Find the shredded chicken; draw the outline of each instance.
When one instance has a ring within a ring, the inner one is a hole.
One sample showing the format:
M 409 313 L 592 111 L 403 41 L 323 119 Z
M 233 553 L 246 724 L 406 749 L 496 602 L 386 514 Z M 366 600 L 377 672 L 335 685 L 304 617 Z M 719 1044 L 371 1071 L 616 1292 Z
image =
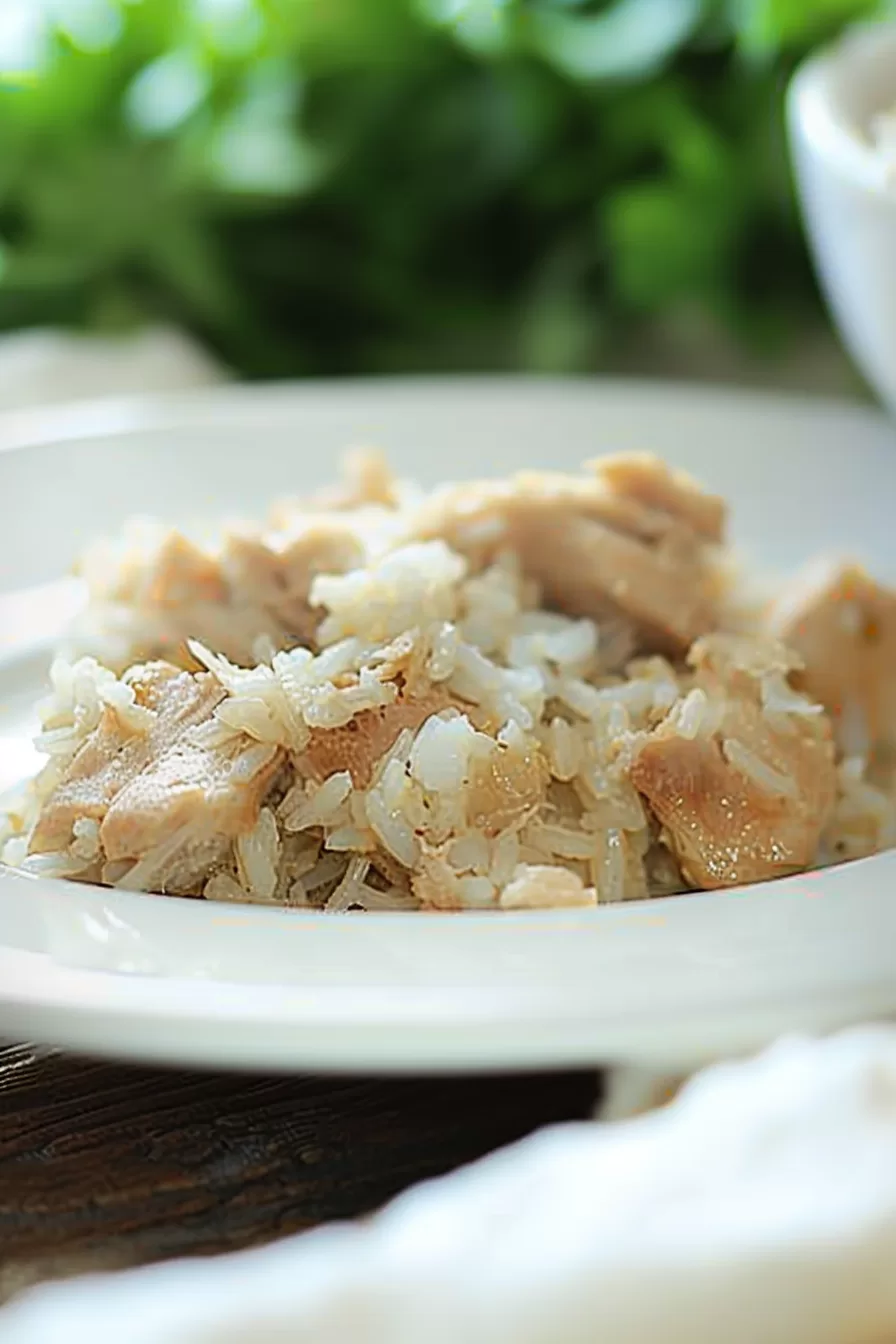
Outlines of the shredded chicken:
M 726 520 L 726 508 L 723 499 L 705 491 L 685 473 L 671 470 L 664 462 L 653 454 L 632 452 L 596 459 L 589 465 L 596 475 L 606 483 L 617 496 L 640 502 L 644 506 L 685 524 L 707 541 L 717 544 L 723 543 Z
M 777 680 L 792 662 L 784 648 L 768 644 L 760 660 L 756 641 L 715 634 L 696 643 L 688 659 L 696 669 L 695 688 L 705 695 L 704 723 L 683 734 L 681 702 L 654 731 L 638 736 L 632 748 L 629 775 L 662 824 L 664 837 L 688 881 L 701 888 L 717 888 L 763 880 L 810 865 L 835 800 L 837 781 L 829 721 L 807 701 L 786 710 L 767 711 L 762 700 L 767 677 Z
M 858 564 L 826 560 L 810 566 L 785 587 L 773 605 L 767 622 L 770 630 L 799 654 L 804 665 L 794 682 L 824 706 L 833 719 L 839 746 L 845 756 L 867 756 L 876 751 L 896 748 L 896 592 L 873 581 Z
M 468 823 L 492 838 L 507 829 L 518 829 L 536 812 L 544 800 L 549 779 L 549 771 L 543 755 L 537 744 L 522 746 L 506 745 L 493 752 L 484 760 L 475 762 L 470 788 L 470 801 L 468 809 Z
M 106 604 L 108 629 L 99 650 L 105 663 L 119 670 L 135 661 L 161 658 L 193 671 L 197 667 L 186 646 L 191 638 L 246 666 L 255 662 L 259 640 L 278 648 L 313 644 L 319 617 L 308 602 L 311 585 L 318 573 L 339 574 L 364 563 L 364 547 L 344 514 L 311 513 L 291 520 L 290 532 L 266 533 L 245 526 L 230 529 L 219 552 L 205 552 L 175 529 L 162 534 L 146 555 L 127 558 L 118 566 L 101 551 L 87 558 L 84 572 L 94 597 Z M 93 647 L 96 641 L 89 625 L 74 632 L 75 647 Z M 121 654 L 115 653 L 115 642 L 121 643 Z
M 418 538 L 440 538 L 478 564 L 485 564 L 506 548 L 518 552 L 524 572 L 539 583 L 548 604 L 568 613 L 605 621 L 620 614 L 640 627 L 647 645 L 683 652 L 691 642 L 716 624 L 720 581 L 713 548 L 721 540 L 724 523 L 724 503 L 648 454 L 593 462 L 591 476 L 579 478 L 549 473 L 523 473 L 508 482 L 482 482 L 437 491 L 420 507 L 412 528 Z
M 374 506 L 389 509 L 397 509 L 399 502 L 399 488 L 385 455 L 381 450 L 368 447 L 361 447 L 347 451 L 341 459 L 341 480 L 334 486 L 317 491 L 306 498 L 279 500 L 271 510 L 270 519 L 275 528 L 287 527 L 294 514 L 312 511 L 344 511 Z
M 272 747 L 249 747 L 249 760 L 244 741 L 238 746 L 207 745 L 200 730 L 225 695 L 215 679 L 204 674 L 195 676 L 159 662 L 141 669 L 131 680 L 138 705 L 150 709 L 154 717 L 145 734 L 125 727 L 114 710 L 105 709 L 101 722 L 79 750 L 43 808 L 29 845 L 32 853 L 52 852 L 70 844 L 76 820 L 90 819 L 98 823 L 101 852 L 108 863 L 148 861 L 159 867 L 160 890 L 191 891 L 200 875 L 225 853 L 236 835 L 250 831 L 257 821 L 260 806 L 283 760 L 284 752 Z
M 319 617 L 308 601 L 313 579 L 320 573 L 335 574 L 343 573 L 363 563 L 363 548 L 351 527 L 337 517 L 310 515 L 291 537 L 280 539 L 265 538 L 253 532 L 232 533 L 228 536 L 222 560 L 222 569 L 227 578 L 230 592 L 242 607 L 259 614 L 254 623 L 263 634 L 272 624 L 285 634 L 287 643 L 312 645 Z M 248 629 L 240 638 L 244 646 L 249 635 Z M 188 637 L 200 638 L 191 630 Z
M 347 771 L 355 788 L 363 789 L 368 786 L 379 762 L 404 729 L 416 730 L 430 715 L 438 713 L 453 702 L 444 688 L 436 687 L 418 695 L 399 695 L 394 703 L 362 711 L 341 727 L 313 731 L 308 746 L 297 762 L 299 773 L 319 782 L 336 772 Z
M 147 732 L 139 733 L 123 725 L 116 710 L 106 707 L 99 725 L 77 752 L 50 798 L 46 801 L 31 839 L 31 853 L 52 852 L 66 847 L 71 839 L 74 822 L 81 817 L 102 822 L 118 792 L 138 776 L 181 729 L 205 720 L 225 694 L 211 677 L 195 678 L 165 664 L 151 664 L 130 679 L 137 705 L 151 711 L 155 718 Z
M 227 589 L 219 565 L 179 532 L 171 530 L 159 550 L 147 583 L 144 576 L 142 592 L 139 586 L 126 588 L 122 596 L 137 598 L 158 607 L 174 611 L 183 604 L 196 602 L 223 603 L 227 601 Z

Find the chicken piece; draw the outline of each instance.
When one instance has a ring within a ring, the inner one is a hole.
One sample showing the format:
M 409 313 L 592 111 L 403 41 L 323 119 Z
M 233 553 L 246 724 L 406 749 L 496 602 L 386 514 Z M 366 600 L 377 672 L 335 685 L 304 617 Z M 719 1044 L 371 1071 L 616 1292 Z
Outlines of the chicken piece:
M 397 484 L 384 453 L 380 450 L 371 448 L 356 448 L 344 453 L 341 464 L 341 482 L 334 488 L 320 491 L 312 497 L 313 503 L 319 508 L 348 510 L 370 506 L 378 506 L 390 509 L 396 508 L 398 504 Z
M 640 454 L 595 462 L 591 475 L 579 478 L 548 473 L 522 473 L 509 482 L 474 483 L 437 492 L 420 507 L 412 526 L 413 536 L 423 539 L 442 538 L 476 565 L 489 564 L 502 549 L 517 551 L 525 574 L 539 583 L 547 603 L 565 612 L 606 622 L 622 617 L 635 624 L 647 645 L 682 654 L 695 638 L 715 626 L 721 582 L 712 551 L 723 532 L 724 505 L 655 459 Z
M 101 540 L 91 545 L 73 566 L 74 573 L 83 577 L 95 599 L 122 604 L 147 604 L 171 608 L 186 600 L 223 601 L 226 595 L 217 562 L 177 529 L 148 519 L 133 519 L 126 523 L 121 535 L 113 540 Z
M 767 623 L 770 631 L 798 653 L 805 667 L 793 679 L 806 693 L 823 704 L 832 718 L 840 750 L 846 757 L 896 749 L 896 591 L 875 583 L 858 564 L 834 560 L 815 562 L 783 589 L 770 610 Z
M 632 452 L 596 459 L 587 465 L 619 496 L 637 501 L 646 507 L 687 524 L 695 533 L 712 543 L 721 544 L 724 538 L 726 515 L 724 502 L 718 497 L 703 491 L 699 485 L 685 473 L 669 469 L 663 461 L 652 454 Z
M 247 746 L 244 740 L 210 748 L 192 740 L 188 733 L 175 742 L 120 791 L 111 804 L 100 829 L 100 839 L 107 858 L 113 861 L 141 856 L 183 828 L 191 827 L 205 838 L 220 837 L 227 842 L 252 830 L 257 820 L 260 806 L 284 759 L 283 751 L 271 746 Z
M 130 680 L 137 704 L 154 712 L 156 720 L 145 734 L 136 733 L 123 726 L 113 708 L 106 708 L 99 724 L 76 753 L 58 786 L 44 805 L 29 846 L 32 854 L 64 850 L 71 840 L 73 823 L 79 818 L 102 821 L 116 795 L 156 757 L 167 742 L 188 727 L 207 718 L 225 694 L 211 677 L 195 678 L 163 663 L 149 664 Z
M 803 868 L 812 863 L 836 796 L 836 775 L 830 723 L 819 707 L 794 695 L 773 710 L 764 703 L 793 659 L 777 644 L 714 634 L 697 642 L 688 658 L 696 670 L 695 687 L 653 732 L 638 735 L 629 748 L 628 774 L 663 826 L 663 839 L 674 854 L 687 881 L 700 888 L 717 888 L 760 881 Z
M 174 609 L 184 604 L 197 602 L 220 603 L 226 600 L 227 592 L 218 563 L 176 530 L 172 530 L 167 536 L 156 556 L 145 590 L 139 594 L 139 601 Z
M 81 566 L 93 604 L 72 634 L 75 651 L 97 651 L 104 663 L 120 671 L 136 661 L 161 658 L 193 671 L 197 666 L 187 650 L 187 639 L 195 639 L 240 664 L 252 665 L 258 640 L 267 639 L 277 648 L 313 643 L 319 617 L 308 601 L 312 581 L 320 573 L 341 573 L 364 563 L 364 548 L 354 528 L 344 514 L 315 513 L 292 519 L 289 532 L 268 535 L 253 528 L 236 528 L 225 536 L 220 554 L 203 551 L 179 532 L 147 525 L 128 529 L 118 547 L 98 546 L 86 556 Z
M 44 806 L 30 843 L 32 854 L 64 849 L 70 842 L 75 821 L 82 817 L 98 821 L 101 850 L 106 862 L 137 861 L 142 876 L 129 875 L 136 885 L 174 892 L 191 892 L 210 867 L 224 856 L 236 835 L 253 829 L 261 804 L 283 761 L 284 752 L 272 747 L 247 746 L 244 738 L 224 746 L 207 746 L 194 730 L 209 720 L 225 693 L 215 680 L 205 674 L 194 676 L 164 664 L 152 664 L 132 678 L 137 703 L 154 711 L 155 719 L 144 735 L 123 729 L 115 712 L 107 708 L 99 725 L 76 754 L 67 772 Z
M 336 772 L 346 771 L 351 775 L 354 788 L 365 789 L 369 786 L 378 763 L 405 729 L 416 731 L 426 719 L 455 703 L 444 687 L 437 686 L 416 694 L 400 694 L 394 703 L 361 711 L 341 727 L 314 730 L 307 748 L 297 762 L 298 772 L 319 782 Z
M 281 499 L 274 504 L 270 516 L 271 525 L 278 529 L 289 525 L 296 515 L 313 511 L 334 512 L 376 506 L 391 510 L 399 506 L 398 486 L 385 455 L 380 449 L 358 447 L 350 450 L 343 455 L 341 462 L 341 479 L 336 485 L 315 491 L 309 497 Z
M 504 742 L 499 740 L 495 748 L 486 758 L 475 760 L 468 790 L 467 819 L 469 825 L 491 838 L 508 829 L 519 829 L 535 814 L 544 800 L 551 773 L 546 760 L 537 744 L 531 745 L 527 742 Z
M 385 455 L 380 450 L 360 448 L 350 451 L 344 456 L 343 473 L 350 507 L 369 505 L 377 505 L 387 508 L 395 508 L 398 504 L 397 485 Z
M 252 532 L 234 532 L 228 536 L 221 566 L 228 580 L 232 600 L 264 613 L 264 618 L 256 621 L 261 633 L 271 622 L 281 628 L 290 643 L 313 644 L 319 617 L 308 601 L 312 581 L 320 573 L 343 573 L 364 563 L 364 550 L 357 536 L 345 522 L 324 516 L 311 518 L 292 536 L 278 545 Z

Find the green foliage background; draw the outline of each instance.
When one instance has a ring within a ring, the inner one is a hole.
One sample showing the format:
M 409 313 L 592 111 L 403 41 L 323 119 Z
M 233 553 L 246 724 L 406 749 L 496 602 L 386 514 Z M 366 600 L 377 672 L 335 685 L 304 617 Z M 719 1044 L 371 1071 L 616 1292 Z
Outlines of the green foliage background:
M 109 331 L 161 318 L 185 324 L 247 376 L 482 367 L 573 371 L 605 367 L 635 342 L 645 322 L 684 310 L 704 313 L 754 350 L 777 350 L 820 315 L 789 183 L 780 107 L 787 76 L 800 54 L 879 7 L 865 0 L 274 0 L 32 0 L 49 14 L 15 62 L 9 57 L 0 93 L 0 329 L 55 322 Z

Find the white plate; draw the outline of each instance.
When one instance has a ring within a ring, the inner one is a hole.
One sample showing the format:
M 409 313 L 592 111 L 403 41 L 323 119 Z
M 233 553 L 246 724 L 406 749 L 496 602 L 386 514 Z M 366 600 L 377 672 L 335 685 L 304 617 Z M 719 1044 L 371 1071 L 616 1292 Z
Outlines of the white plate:
M 0 1033 L 123 1057 L 219 1066 L 422 1071 L 630 1062 L 673 1069 L 757 1045 L 784 1030 L 819 1029 L 896 1011 L 896 852 L 854 864 L 754 888 L 574 913 L 334 916 L 228 907 L 0 875 Z M 896 497 L 896 443 L 891 427 L 874 412 L 860 408 L 635 384 L 469 380 L 347 383 L 245 390 L 6 419 L 0 432 L 0 587 L 20 594 L 0 604 L 0 786 L 29 771 L 29 716 L 52 633 L 72 592 L 53 585 L 86 540 L 137 509 L 178 519 L 262 509 L 271 496 L 328 480 L 344 443 L 373 439 L 388 447 L 399 470 L 427 481 L 539 465 L 568 468 L 604 449 L 651 447 L 693 472 L 733 501 L 735 539 L 765 565 L 790 567 L 820 548 L 853 550 L 882 576 L 896 579 L 892 502 Z

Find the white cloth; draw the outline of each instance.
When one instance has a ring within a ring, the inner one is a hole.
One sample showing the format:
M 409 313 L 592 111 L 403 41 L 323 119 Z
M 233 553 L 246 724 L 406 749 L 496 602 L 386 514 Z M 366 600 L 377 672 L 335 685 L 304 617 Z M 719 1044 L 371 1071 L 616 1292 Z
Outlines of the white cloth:
M 412 1190 L 364 1227 L 344 1226 L 313 1233 L 264 1250 L 39 1289 L 0 1313 L 0 1344 L 348 1344 L 742 1344 L 851 1344 L 896 1338 L 896 1030 L 868 1027 L 821 1042 L 784 1041 L 753 1062 L 717 1066 L 692 1081 L 669 1107 L 639 1119 L 604 1125 L 586 1123 L 553 1128 L 454 1175 Z
M 187 336 L 174 329 L 159 327 L 128 336 L 103 337 L 66 333 L 50 329 L 29 330 L 0 337 L 0 412 L 105 397 L 170 392 L 215 385 L 226 380 L 225 370 Z

